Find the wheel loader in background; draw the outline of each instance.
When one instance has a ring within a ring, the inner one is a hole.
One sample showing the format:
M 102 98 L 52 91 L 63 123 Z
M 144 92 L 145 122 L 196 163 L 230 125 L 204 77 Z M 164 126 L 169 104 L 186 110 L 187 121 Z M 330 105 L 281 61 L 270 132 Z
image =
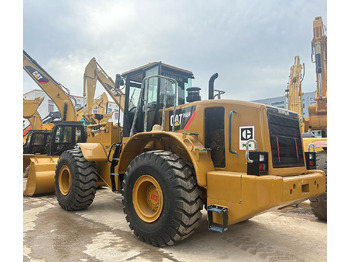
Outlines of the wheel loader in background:
M 201 101 L 198 87 L 191 87 L 191 81 L 194 77 L 192 72 L 159 62 L 154 62 L 126 72 L 117 76 L 115 83 L 118 90 L 122 84 L 125 91 L 123 128 L 106 124 L 94 130 L 87 128 L 87 133 L 94 142 L 78 143 L 76 148 L 63 152 L 58 160 L 55 175 L 55 186 L 58 203 L 64 210 L 71 211 L 86 209 L 92 204 L 96 191 L 96 183 L 100 178 L 113 191 L 121 193 L 126 219 L 135 236 L 146 243 L 156 246 L 172 245 L 192 234 L 198 226 L 203 205 L 207 211 L 209 230 L 225 232 L 229 225 L 243 221 L 272 208 L 279 207 L 302 201 L 325 192 L 325 175 L 323 171 L 315 170 L 314 161 L 315 152 L 303 152 L 302 141 L 298 115 L 294 112 L 256 103 L 233 100 L 214 100 L 214 80 L 219 75 L 215 74 L 209 80 L 209 100 Z M 130 106 L 130 101 L 138 101 L 134 106 Z
M 38 130 L 34 130 L 29 133 L 27 137 L 26 142 L 23 148 L 23 172 L 25 173 L 28 166 L 29 166 L 27 183 L 24 191 L 24 195 L 31 196 L 50 193 L 54 193 L 54 174 L 58 156 L 65 150 L 73 148 L 77 142 L 86 142 L 86 137 L 85 128 L 82 122 L 77 122 L 77 113 L 75 107 L 72 102 L 68 89 L 64 87 L 56 81 L 32 58 L 23 50 L 23 68 L 29 75 L 51 99 L 57 105 L 62 121 L 55 122 L 51 131 Z M 112 113 L 102 115 L 96 114 L 95 123 L 103 120 L 107 121 L 110 117 Z M 92 110 L 93 102 L 92 98 L 92 104 L 88 104 L 88 109 Z M 86 111 L 86 115 L 89 116 L 89 111 Z M 104 98 L 99 102 L 103 102 Z M 88 119 L 92 119 L 90 116 Z

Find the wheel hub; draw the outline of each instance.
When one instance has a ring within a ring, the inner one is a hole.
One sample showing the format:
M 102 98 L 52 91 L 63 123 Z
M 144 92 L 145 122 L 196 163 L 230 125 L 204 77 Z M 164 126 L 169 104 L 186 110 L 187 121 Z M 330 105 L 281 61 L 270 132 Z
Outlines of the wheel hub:
M 133 194 L 133 205 L 137 214 L 144 222 L 151 223 L 157 220 L 162 212 L 163 206 L 163 196 L 161 188 L 157 180 L 153 177 L 149 175 L 143 175 L 138 178 L 134 185 L 133 191 L 132 196 Z
M 71 186 L 71 174 L 69 169 L 65 164 L 60 170 L 59 175 L 59 179 L 58 177 L 59 183 L 59 187 L 60 191 L 63 195 L 67 195 L 69 193 Z

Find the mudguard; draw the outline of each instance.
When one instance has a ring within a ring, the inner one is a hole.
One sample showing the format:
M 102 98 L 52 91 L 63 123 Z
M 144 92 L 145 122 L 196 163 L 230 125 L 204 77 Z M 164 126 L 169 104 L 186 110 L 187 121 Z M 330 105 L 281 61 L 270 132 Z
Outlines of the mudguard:
M 84 158 L 88 161 L 107 161 L 107 155 L 101 143 L 78 143 L 77 145 L 79 146 L 82 151 Z
M 146 132 L 137 134 L 129 138 L 125 145 L 123 145 L 123 149 L 120 158 L 117 173 L 125 173 L 130 161 L 138 155 L 148 150 L 167 150 L 177 154 L 191 162 L 195 171 L 197 179 L 197 184 L 202 187 L 207 187 L 207 172 L 215 170 L 210 155 L 210 151 L 203 146 L 198 140 L 197 135 L 192 134 L 158 131 L 154 131 L 150 132 Z M 155 146 L 155 148 L 147 148 L 150 142 L 158 140 L 160 146 Z

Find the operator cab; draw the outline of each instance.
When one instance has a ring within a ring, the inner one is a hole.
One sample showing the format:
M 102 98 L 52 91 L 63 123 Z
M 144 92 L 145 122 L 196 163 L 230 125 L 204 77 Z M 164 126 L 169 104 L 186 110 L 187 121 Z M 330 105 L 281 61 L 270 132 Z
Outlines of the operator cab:
M 76 122 L 70 121 L 68 122 L 62 121 L 60 122 L 56 122 L 51 134 L 50 141 L 48 145 L 48 155 L 60 155 L 62 152 L 75 147 L 77 143 L 84 143 L 87 141 L 85 128 L 82 122 Z
M 125 101 L 130 101 L 125 103 L 124 114 L 123 137 L 129 137 L 130 132 L 140 95 L 142 82 L 145 77 L 155 75 L 159 75 L 171 78 L 176 80 L 178 84 L 178 98 L 175 106 L 185 104 L 187 93 L 187 89 L 192 86 L 193 72 L 159 62 L 154 62 L 126 72 L 121 75 L 125 80 Z M 147 109 L 147 131 L 150 131 L 153 125 L 157 123 L 157 117 L 159 112 L 163 107 L 164 96 L 165 90 L 165 86 L 168 85 L 166 97 L 166 108 L 174 106 L 175 84 L 171 83 L 167 80 L 159 77 L 154 77 L 147 80 L 148 92 L 146 103 Z M 141 106 L 142 110 L 139 112 L 135 126 L 135 132 L 140 132 L 144 130 L 144 118 L 145 104 L 143 100 L 141 100 Z
M 23 146 L 23 154 L 46 154 L 47 152 L 47 148 L 46 146 L 50 139 L 50 137 L 51 131 L 43 130 L 30 130 L 27 135 L 26 143 Z
M 26 142 L 23 146 L 23 154 L 46 154 L 52 156 L 56 155 L 60 155 L 63 151 L 74 148 L 77 143 L 85 143 L 87 140 L 85 128 L 82 122 L 71 122 L 60 121 L 56 122 L 52 130 L 33 130 L 29 131 Z

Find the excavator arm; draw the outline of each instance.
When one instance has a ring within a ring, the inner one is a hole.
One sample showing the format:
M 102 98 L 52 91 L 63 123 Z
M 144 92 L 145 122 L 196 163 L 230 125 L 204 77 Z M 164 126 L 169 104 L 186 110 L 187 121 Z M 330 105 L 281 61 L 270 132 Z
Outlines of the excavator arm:
M 96 99 L 97 100 L 98 98 L 98 105 L 97 103 L 98 108 L 98 112 L 99 114 L 103 114 L 107 112 L 107 109 L 108 99 L 107 95 L 104 91 L 101 96 Z
M 93 103 L 93 95 L 89 94 L 89 92 L 93 94 L 95 93 L 96 85 L 98 79 L 107 92 L 122 111 L 124 112 L 124 108 L 125 96 L 123 92 L 118 88 L 116 88 L 114 81 L 110 78 L 102 68 L 97 62 L 95 58 L 92 58 L 85 68 L 84 79 L 84 89 L 83 94 L 85 98 L 87 91 L 88 93 L 88 105 Z
M 311 43 L 312 49 L 311 59 L 316 65 L 316 72 L 317 86 L 315 98 L 316 104 L 309 105 L 309 125 L 312 130 L 321 130 L 325 131 L 327 128 L 327 37 L 324 33 L 324 26 L 321 17 L 316 17 L 313 23 L 313 34 L 314 36 Z
M 42 130 L 43 128 L 43 124 L 40 116 L 38 112 L 36 111 L 32 117 L 28 118 L 29 123 L 30 121 L 30 125 L 31 125 L 33 130 Z
M 77 111 L 77 119 L 79 120 L 83 118 L 84 118 L 90 123 L 96 124 L 96 121 L 91 114 L 91 111 L 96 107 L 98 107 L 98 113 L 103 115 L 101 122 L 107 122 L 112 115 L 114 113 L 111 113 L 105 114 L 107 106 L 108 100 L 106 93 L 104 93 L 99 97 L 98 97 L 94 100 L 93 104 L 84 109 L 84 107 Z
M 303 125 L 303 116 L 302 97 L 304 94 L 302 91 L 301 84 L 303 80 L 305 71 L 305 64 L 301 65 L 299 56 L 295 56 L 294 60 L 294 64 L 290 69 L 290 73 L 288 85 L 288 88 L 285 90 L 286 92 L 285 96 L 287 97 L 287 109 L 295 112 L 298 113 L 299 119 L 299 121 L 302 127 L 302 130 L 304 130 Z
M 53 79 L 40 65 L 23 50 L 23 68 L 28 74 L 40 87 L 51 99 L 56 105 L 61 115 L 62 120 L 67 121 L 76 121 L 76 111 L 74 106 L 70 98 L 70 95 L 66 93 L 63 89 L 64 87 Z

